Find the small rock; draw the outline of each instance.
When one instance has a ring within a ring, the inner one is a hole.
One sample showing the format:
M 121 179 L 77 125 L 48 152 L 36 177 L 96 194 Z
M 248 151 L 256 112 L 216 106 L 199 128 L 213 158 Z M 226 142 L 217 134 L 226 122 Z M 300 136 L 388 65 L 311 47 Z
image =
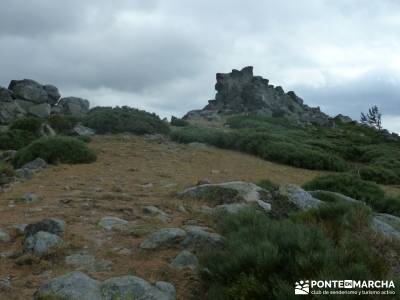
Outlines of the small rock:
M 119 218 L 117 217 L 108 216 L 104 217 L 100 220 L 99 225 L 100 226 L 107 230 L 120 229 L 128 224 L 129 222 L 125 220 Z
M 231 204 L 225 204 L 216 206 L 214 209 L 215 212 L 219 212 L 223 211 L 229 213 L 237 213 L 241 210 L 246 208 L 248 205 L 244 203 L 233 203 Z
M 72 130 L 74 133 L 80 136 L 91 136 L 95 135 L 96 131 L 95 130 L 84 126 L 80 124 L 76 124 Z
M 46 161 L 41 158 L 36 158 L 36 159 L 26 164 L 21 167 L 23 169 L 28 169 L 34 171 L 36 171 L 42 169 L 47 168 L 48 164 L 47 165 Z
M 211 181 L 207 179 L 201 179 L 203 180 L 199 180 L 196 185 L 198 186 L 201 185 L 207 184 L 211 184 Z
M 186 237 L 182 243 L 182 246 L 186 249 L 197 251 L 209 250 L 209 249 L 221 247 L 223 243 L 223 237 L 216 233 L 212 233 L 208 232 L 206 228 L 198 226 L 184 226 L 187 233 Z
M 271 204 L 263 201 L 261 200 L 260 200 L 256 201 L 256 202 L 260 208 L 261 208 L 266 212 L 270 212 L 271 210 Z
M 40 231 L 49 233 L 54 234 L 61 237 L 64 233 L 65 227 L 65 222 L 62 220 L 54 218 L 49 218 L 51 219 L 44 219 L 36 223 L 30 224 L 25 227 L 25 235 L 28 237 L 33 235 Z
M 29 237 L 25 240 L 24 247 L 24 252 L 32 253 L 40 257 L 49 253 L 56 248 L 62 245 L 63 241 L 59 236 L 44 231 L 40 231 L 35 234 Z
M 186 208 L 182 205 L 180 205 L 177 207 L 177 211 L 181 212 L 182 213 L 187 213 L 187 212 Z
M 198 225 L 199 221 L 197 220 L 186 220 L 185 223 L 185 225 Z
M 41 200 L 40 196 L 34 193 L 28 193 L 22 196 L 22 197 L 18 199 L 18 202 L 24 203 L 25 204 L 29 204 L 33 203 L 38 202 Z
M 140 248 L 145 249 L 157 249 L 159 248 L 171 246 L 178 243 L 184 239 L 187 233 L 183 230 L 178 228 L 164 228 L 151 234 L 150 237 L 149 237 L 140 244 Z
M 6 230 L 2 229 L 0 229 L 0 242 L 8 242 L 12 239 L 11 238 L 9 234 Z
M 17 151 L 15 150 L 9 150 L 2 152 L 0 155 L 0 160 L 2 160 L 6 162 L 9 162 L 13 160 L 17 153 Z
M 284 185 L 280 186 L 278 193 L 282 196 L 286 197 L 286 198 L 300 210 L 305 211 L 310 209 L 317 208 L 324 202 L 320 200 L 313 197 L 312 195 L 296 185 L 288 184 L 289 185 Z
M 112 262 L 107 260 L 96 260 L 95 256 L 84 254 L 75 254 L 73 255 L 67 256 L 65 260 L 66 264 L 71 265 L 78 268 L 78 270 L 86 270 L 90 272 L 94 272 L 109 271 L 111 268 Z
M 157 217 L 160 221 L 165 222 L 169 222 L 170 220 L 170 218 L 165 212 L 154 206 L 146 206 L 142 208 L 144 213 L 154 217 Z
M 183 251 L 179 253 L 177 257 L 172 261 L 171 266 L 175 268 L 180 269 L 189 268 L 193 270 L 197 268 L 198 266 L 198 258 L 193 254 L 190 251 L 184 250 Z
M 11 289 L 11 277 L 9 276 L 4 277 L 0 278 L 0 291 L 7 291 Z
M 166 299 L 170 299 L 171 300 L 175 299 L 176 295 L 176 290 L 174 286 L 170 283 L 162 281 L 159 281 L 155 283 L 155 287 L 156 287 L 161 291 L 165 293 L 166 297 Z

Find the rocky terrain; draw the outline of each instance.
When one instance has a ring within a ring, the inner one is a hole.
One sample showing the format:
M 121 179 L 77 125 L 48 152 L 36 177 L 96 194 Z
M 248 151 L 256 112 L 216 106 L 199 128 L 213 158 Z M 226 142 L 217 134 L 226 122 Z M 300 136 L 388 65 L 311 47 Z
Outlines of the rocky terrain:
M 52 85 L 42 85 L 33 80 L 27 79 L 22 80 L 12 80 L 7 88 L 0 87 L 0 124 L 9 124 L 15 119 L 27 116 L 32 116 L 42 118 L 46 118 L 50 116 L 50 114 L 70 114 L 76 116 L 81 116 L 89 111 L 89 101 L 81 98 L 71 97 L 61 98 L 58 88 Z
M 234 70 L 230 73 L 219 73 L 215 76 L 217 81 L 215 88 L 217 92 L 215 100 L 210 100 L 207 106 L 200 110 L 195 110 L 188 112 L 183 119 L 188 119 L 205 118 L 210 120 L 217 119 L 221 116 L 232 114 L 249 114 L 249 113 L 268 116 L 290 118 L 301 122 L 312 123 L 323 125 L 331 124 L 331 120 L 327 115 L 320 111 L 319 107 L 315 108 L 310 107 L 303 103 L 303 100 L 292 91 L 285 93 L 282 87 L 269 84 L 269 80 L 261 77 L 253 75 L 253 67 L 249 66 L 239 70 Z M 339 115 L 337 118 L 349 122 L 353 121 L 348 117 Z
M 57 88 L 30 80 L 12 81 L 7 89 L 0 89 L 0 150 L 0 280 L 0 299 L 154 300 L 193 299 L 265 299 L 265 295 L 271 295 L 272 299 L 285 299 L 294 292 L 288 277 L 298 278 L 297 271 L 336 274 L 347 276 L 340 263 L 361 276 L 400 276 L 400 168 L 398 136 L 361 125 L 342 115 L 332 119 L 316 108 L 310 108 L 293 92 L 285 93 L 282 88 L 269 85 L 268 80 L 253 75 L 251 66 L 228 74 L 217 74 L 216 97 L 204 109 L 190 112 L 182 119 L 175 118 L 169 123 L 152 114 L 127 107 L 89 109 L 89 101 L 77 97 L 61 98 Z M 280 280 L 281 290 L 274 288 L 276 280 Z

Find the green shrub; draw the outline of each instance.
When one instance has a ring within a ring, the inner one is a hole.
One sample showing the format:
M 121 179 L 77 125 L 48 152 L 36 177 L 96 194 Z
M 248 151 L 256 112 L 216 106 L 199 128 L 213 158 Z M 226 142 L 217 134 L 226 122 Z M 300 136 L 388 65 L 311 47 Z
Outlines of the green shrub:
M 396 184 L 400 183 L 400 178 L 396 173 L 396 172 L 390 169 L 387 169 L 381 166 L 377 165 L 372 165 L 370 166 L 362 167 L 357 171 L 360 176 L 363 180 L 374 181 L 378 183 L 385 184 Z
M 3 150 L 17 150 L 23 147 L 24 147 L 33 141 L 36 137 L 32 132 L 23 130 L 15 129 L 11 130 L 9 130 L 4 132 L 0 132 L 0 149 Z
M 169 126 L 164 122 L 155 114 L 151 114 L 147 112 L 131 108 L 125 106 L 123 107 L 117 107 L 113 108 L 109 107 L 96 107 L 91 110 L 83 120 L 84 125 L 94 129 L 100 134 L 113 133 L 121 133 L 128 132 L 138 134 L 153 134 L 158 133 L 165 134 L 169 132 Z
M 8 164 L 4 162 L 0 161 L 0 178 L 3 175 L 10 177 L 14 176 L 14 170 L 11 165 Z
M 173 126 L 182 127 L 188 126 L 189 124 L 189 122 L 185 120 L 172 116 L 171 118 L 171 122 L 169 123 Z
M 65 115 L 51 115 L 49 118 L 49 124 L 57 133 L 69 135 L 70 134 L 75 125 L 79 122 L 79 119 L 73 116 Z
M 355 174 L 340 174 L 338 175 L 329 175 L 316 178 L 302 186 L 307 190 L 323 190 L 341 193 L 342 194 L 364 202 L 379 212 L 389 213 L 399 215 L 400 207 L 400 199 L 394 198 L 386 197 L 383 189 L 373 182 L 363 180 Z
M 15 166 L 19 167 L 39 157 L 50 163 L 68 163 L 72 164 L 79 163 L 89 163 L 96 160 L 96 155 L 92 150 L 88 148 L 86 144 L 74 138 L 66 137 L 47 137 L 36 140 L 24 148 L 18 151 L 14 161 Z
M 225 247 L 219 250 L 211 251 L 201 258 L 202 265 L 208 271 L 200 273 L 209 286 L 208 299 L 231 299 L 235 300 L 250 299 L 254 300 L 263 299 L 294 299 L 293 284 L 301 278 L 309 278 L 325 280 L 329 278 L 351 278 L 355 280 L 365 280 L 385 278 L 387 274 L 386 262 L 375 247 L 371 245 L 369 239 L 353 228 L 357 225 L 363 233 L 368 227 L 368 218 L 359 224 L 359 218 L 370 214 L 358 213 L 358 208 L 353 209 L 348 206 L 331 206 L 313 212 L 313 221 L 303 221 L 299 218 L 291 220 L 272 220 L 264 214 L 251 210 L 245 210 L 235 214 L 226 214 L 218 216 L 217 221 L 218 230 L 225 236 Z M 335 237 L 331 238 L 329 230 L 324 230 L 327 221 L 336 231 Z M 319 299 L 318 296 L 309 295 L 311 299 Z M 372 296 L 365 299 L 376 299 Z
M 273 191 L 277 191 L 279 189 L 279 185 L 267 179 L 265 180 L 263 180 L 257 183 L 258 186 L 264 189 L 272 192 Z
M 39 118 L 33 117 L 29 117 L 25 118 L 21 118 L 16 120 L 11 124 L 10 129 L 11 130 L 19 130 L 28 131 L 34 134 L 37 134 L 41 126 L 43 121 Z

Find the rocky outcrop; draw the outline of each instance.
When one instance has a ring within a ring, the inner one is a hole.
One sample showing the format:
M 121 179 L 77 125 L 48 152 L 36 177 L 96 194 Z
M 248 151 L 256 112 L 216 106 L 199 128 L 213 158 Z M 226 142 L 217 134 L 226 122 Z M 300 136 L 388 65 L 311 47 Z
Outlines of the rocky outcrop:
M 175 300 L 175 287 L 170 283 L 159 281 L 153 285 L 141 278 L 134 276 L 129 276 L 113 277 L 102 282 L 93 279 L 81 272 L 77 271 L 60 276 L 41 286 L 35 295 L 35 299 L 62 299 L 99 300 L 124 299 L 159 300 Z
M 49 117 L 51 113 L 67 114 L 79 117 L 85 114 L 89 111 L 89 101 L 84 99 L 73 97 L 61 98 L 58 88 L 52 85 L 43 85 L 31 79 L 24 79 L 22 80 L 12 80 L 7 88 L 0 87 L 0 124 L 8 124 L 18 118 L 26 116 L 33 116 L 41 118 L 45 118 Z
M 314 123 L 322 125 L 327 125 L 331 123 L 330 119 L 327 115 L 320 111 L 319 107 L 315 108 L 310 107 L 304 104 L 302 99 L 296 95 L 294 91 L 285 92 L 282 87 L 269 84 L 269 80 L 261 77 L 253 75 L 253 67 L 249 66 L 240 70 L 234 70 L 230 73 L 223 74 L 219 72 L 216 76 L 217 81 L 215 88 L 217 92 L 215 100 L 210 100 L 208 105 L 201 110 L 190 111 L 183 119 L 203 118 L 210 119 L 217 119 L 222 115 L 248 113 L 276 117 L 284 117 L 308 123 Z

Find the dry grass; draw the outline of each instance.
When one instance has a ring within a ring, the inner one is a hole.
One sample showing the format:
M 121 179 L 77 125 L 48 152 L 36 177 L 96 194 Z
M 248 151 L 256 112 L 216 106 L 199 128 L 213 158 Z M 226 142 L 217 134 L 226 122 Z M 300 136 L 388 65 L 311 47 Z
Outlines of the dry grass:
M 103 279 L 119 275 L 134 274 L 150 281 L 168 279 L 177 287 L 178 299 L 192 299 L 191 290 L 202 290 L 197 275 L 189 271 L 175 271 L 168 267 L 169 262 L 175 257 L 179 250 L 173 249 L 151 252 L 138 251 L 138 246 L 148 232 L 161 227 L 180 227 L 188 219 L 201 219 L 200 224 L 207 224 L 211 221 L 190 209 L 201 204 L 175 198 L 176 192 L 193 185 L 202 179 L 218 182 L 241 180 L 256 182 L 266 178 L 278 184 L 285 183 L 301 184 L 326 172 L 304 170 L 268 162 L 246 154 L 212 148 L 200 149 L 189 146 L 166 142 L 161 144 L 149 141 L 144 138 L 130 135 L 96 137 L 89 146 L 98 151 L 98 161 L 92 164 L 76 165 L 59 165 L 51 167 L 39 173 L 33 179 L 13 185 L 10 190 L 0 195 L 0 228 L 10 228 L 16 224 L 30 223 L 46 217 L 55 217 L 63 219 L 67 223 L 65 240 L 69 243 L 68 252 L 73 253 L 82 249 L 100 259 L 107 259 L 113 262 L 112 271 L 90 274 L 94 278 Z M 42 282 L 74 269 L 64 264 L 62 257 L 55 263 L 41 263 L 40 273 L 36 268 L 17 264 L 14 258 L 2 258 L 0 262 L 0 277 L 11 275 L 14 289 L 3 296 L 0 291 L 0 299 L 30 299 L 37 288 Z M 116 216 L 130 221 L 129 230 L 123 231 L 107 232 L 97 225 L 100 219 L 105 216 Z M 171 223 L 166 224 L 143 215 L 142 209 L 143 205 L 156 205 L 172 217 Z M 29 192 L 37 193 L 42 198 L 41 202 L 28 205 L 20 204 L 10 207 L 11 201 Z M 0 244 L 0 253 L 21 251 L 21 237 L 16 237 L 14 242 Z M 188 213 L 178 212 L 176 208 L 183 203 L 188 209 Z M 130 249 L 132 254 L 121 254 L 118 249 Z

